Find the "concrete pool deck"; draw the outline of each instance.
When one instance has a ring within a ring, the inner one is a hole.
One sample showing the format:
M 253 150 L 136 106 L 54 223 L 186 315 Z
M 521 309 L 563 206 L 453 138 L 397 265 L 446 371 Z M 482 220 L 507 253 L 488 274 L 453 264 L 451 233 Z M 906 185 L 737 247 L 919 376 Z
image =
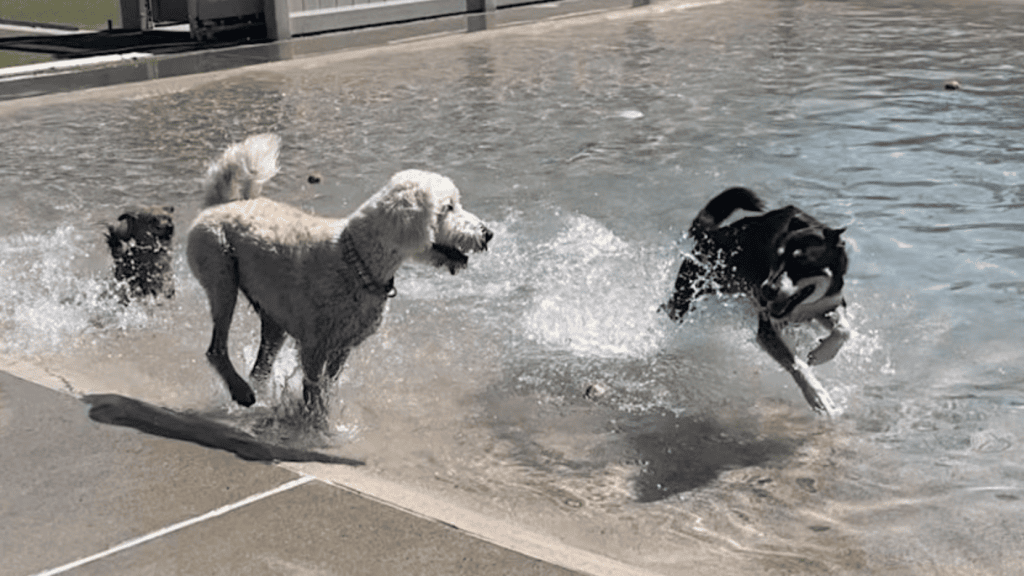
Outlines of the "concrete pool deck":
M 242 460 L 231 453 L 92 421 L 85 403 L 71 395 L 0 370 L 0 504 L 0 576 L 75 574 L 233 574 L 458 575 L 505 574 L 549 576 L 574 574 L 637 575 L 648 573 L 593 553 L 564 547 L 550 539 L 392 485 L 351 466 L 308 463 L 275 464 Z

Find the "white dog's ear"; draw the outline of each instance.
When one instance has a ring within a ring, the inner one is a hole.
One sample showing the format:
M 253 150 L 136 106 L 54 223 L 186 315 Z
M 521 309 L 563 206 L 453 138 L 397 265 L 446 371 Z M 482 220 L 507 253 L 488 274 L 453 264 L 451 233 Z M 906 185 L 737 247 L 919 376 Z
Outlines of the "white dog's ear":
M 396 243 L 412 253 L 428 250 L 434 240 L 434 224 L 436 209 L 433 194 L 420 181 L 393 179 L 382 191 L 377 207 L 379 217 L 389 222 L 390 233 L 395 235 Z

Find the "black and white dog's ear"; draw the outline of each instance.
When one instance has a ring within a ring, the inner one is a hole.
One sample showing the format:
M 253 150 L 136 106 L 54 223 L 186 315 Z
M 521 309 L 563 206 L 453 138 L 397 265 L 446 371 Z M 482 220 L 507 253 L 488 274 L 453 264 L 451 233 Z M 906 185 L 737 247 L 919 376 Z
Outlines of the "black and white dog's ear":
M 826 241 L 830 244 L 836 246 L 843 246 L 844 244 L 843 240 L 840 237 L 842 233 L 846 231 L 845 227 L 836 229 L 829 228 L 825 228 L 824 233 Z

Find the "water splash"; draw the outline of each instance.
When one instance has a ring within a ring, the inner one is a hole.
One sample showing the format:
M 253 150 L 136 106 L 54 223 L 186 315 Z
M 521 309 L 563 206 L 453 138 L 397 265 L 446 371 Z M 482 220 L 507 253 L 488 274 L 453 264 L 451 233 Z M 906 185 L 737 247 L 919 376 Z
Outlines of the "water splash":
M 257 405 L 270 407 L 288 403 L 293 403 L 302 398 L 302 392 L 303 374 L 298 355 L 298 351 L 293 339 L 287 338 L 276 358 L 269 378 L 261 389 L 257 391 Z M 249 343 L 242 348 L 244 367 L 250 367 L 254 365 L 259 349 L 259 334 L 254 334 L 255 338 L 251 338 Z
M 537 270 L 533 277 L 533 297 L 522 317 L 523 328 L 528 337 L 547 347 L 569 351 L 580 356 L 609 357 L 640 357 L 650 355 L 660 347 L 665 335 L 664 323 L 659 319 L 657 311 L 664 288 L 665 267 L 656 263 L 649 252 L 625 242 L 602 224 L 586 216 L 575 215 L 565 218 L 564 227 L 555 238 L 536 247 Z
M 89 271 L 86 261 L 90 255 L 85 248 L 87 242 L 76 228 L 65 225 L 43 234 L 22 234 L 5 238 L 0 244 L 0 268 L 6 272 L 0 277 L 0 291 L 5 295 L 0 304 L 0 324 L 4 335 L 0 343 L 0 351 L 7 353 L 57 352 L 67 346 L 73 346 L 107 331 L 123 331 L 141 328 L 151 323 L 152 315 L 145 304 L 135 303 L 125 306 L 118 302 L 113 281 L 101 278 L 95 271 Z

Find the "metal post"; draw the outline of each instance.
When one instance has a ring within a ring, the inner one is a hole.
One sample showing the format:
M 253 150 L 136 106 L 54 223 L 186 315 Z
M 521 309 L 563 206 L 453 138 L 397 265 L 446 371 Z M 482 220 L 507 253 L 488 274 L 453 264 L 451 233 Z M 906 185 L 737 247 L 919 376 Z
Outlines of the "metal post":
M 267 38 L 273 40 L 283 40 L 291 38 L 290 15 L 288 0 L 264 0 L 264 15 L 267 32 Z
M 147 28 L 148 12 L 146 4 L 146 0 L 120 0 L 121 28 L 128 30 L 142 30 Z
M 467 0 L 467 31 L 472 32 L 484 30 L 493 27 L 493 21 L 497 8 L 496 0 Z
M 149 0 L 138 0 L 140 17 L 140 29 L 145 30 L 152 30 L 154 27 L 154 23 L 153 10 Z

